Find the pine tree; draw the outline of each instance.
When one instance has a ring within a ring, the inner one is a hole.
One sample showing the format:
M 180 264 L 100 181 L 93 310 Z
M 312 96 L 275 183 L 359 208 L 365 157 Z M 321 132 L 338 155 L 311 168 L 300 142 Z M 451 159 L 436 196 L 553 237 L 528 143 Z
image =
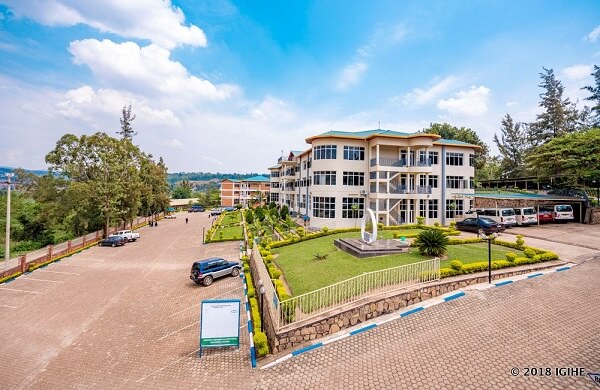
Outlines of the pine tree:
M 593 127 L 600 127 L 600 67 L 594 64 L 594 70 L 592 74 L 591 74 L 594 78 L 595 86 L 586 86 L 581 89 L 591 92 L 591 96 L 584 99 L 593 102 L 592 107 L 588 108 L 592 111 L 589 116 L 589 124 Z
M 527 136 L 526 132 L 524 128 L 526 125 L 522 123 L 514 123 L 513 119 L 508 113 L 502 120 L 502 123 L 500 139 L 496 133 L 493 139 L 499 150 L 502 156 L 501 169 L 501 176 L 511 178 L 522 176 L 525 170 L 525 157 L 528 149 Z
M 560 80 L 557 80 L 552 69 L 543 68 L 545 73 L 539 73 L 542 81 L 538 86 L 546 90 L 540 96 L 541 100 L 539 105 L 545 111 L 538 115 L 535 122 L 531 123 L 529 127 L 529 141 L 535 146 L 541 145 L 551 140 L 564 134 L 572 132 L 576 130 L 579 116 L 574 104 L 567 98 L 563 99 L 564 88 Z
M 137 131 L 136 133 L 131 126 L 131 122 L 136 119 L 136 115 L 131 113 L 131 103 L 128 107 L 124 105 L 122 112 L 122 116 L 120 119 L 121 126 L 121 130 L 116 132 L 124 139 L 132 140 L 133 136 L 137 135 Z

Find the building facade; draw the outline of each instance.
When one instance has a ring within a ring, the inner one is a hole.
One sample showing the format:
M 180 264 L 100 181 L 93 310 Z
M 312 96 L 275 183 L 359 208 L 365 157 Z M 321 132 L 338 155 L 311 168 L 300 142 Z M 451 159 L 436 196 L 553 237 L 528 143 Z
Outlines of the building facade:
M 481 147 L 459 141 L 443 139 L 436 134 L 404 133 L 387 130 L 369 130 L 358 132 L 331 131 L 307 138 L 306 142 L 311 145 L 307 150 L 290 152 L 288 156 L 280 158 L 275 166 L 270 167 L 270 200 L 280 205 L 287 205 L 292 212 L 308 216 L 311 227 L 341 228 L 357 226 L 367 207 L 374 211 L 379 222 L 385 225 L 396 225 L 416 223 L 419 216 L 424 217 L 427 224 L 438 222 L 444 224 L 461 217 L 473 204 L 466 195 L 474 193 L 474 154 Z
M 265 176 L 257 176 L 241 180 L 233 179 L 225 179 L 221 181 L 220 196 L 221 194 L 221 206 L 224 207 L 233 206 L 240 204 L 244 207 L 251 206 L 258 202 L 264 203 L 268 201 L 270 189 L 270 178 Z

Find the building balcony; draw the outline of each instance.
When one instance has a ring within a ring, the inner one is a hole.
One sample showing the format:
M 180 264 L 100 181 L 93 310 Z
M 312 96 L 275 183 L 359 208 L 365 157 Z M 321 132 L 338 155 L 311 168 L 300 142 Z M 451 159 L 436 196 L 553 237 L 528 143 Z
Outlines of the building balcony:
M 420 186 L 394 185 L 390 184 L 388 193 L 387 188 L 380 188 L 379 190 L 373 186 L 371 187 L 369 192 L 372 194 L 409 194 L 424 195 L 428 195 L 432 193 L 432 187 L 427 185 L 428 186 Z
M 432 173 L 432 166 L 429 161 L 421 160 L 415 160 L 409 161 L 406 159 L 401 159 L 379 158 L 379 165 L 376 159 L 370 159 L 370 165 L 374 170 L 378 171 L 383 170 L 396 172 L 417 173 Z

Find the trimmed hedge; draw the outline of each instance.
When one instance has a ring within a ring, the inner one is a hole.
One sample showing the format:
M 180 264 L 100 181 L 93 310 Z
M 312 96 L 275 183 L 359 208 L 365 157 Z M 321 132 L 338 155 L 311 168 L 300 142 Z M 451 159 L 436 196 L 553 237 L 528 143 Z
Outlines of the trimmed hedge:
M 268 342 L 267 337 L 264 333 L 254 329 L 253 339 L 257 355 L 258 357 L 266 356 L 269 352 Z
M 18 271 L 16 273 L 9 275 L 6 276 L 2 278 L 0 278 L 0 284 L 4 283 L 5 282 L 16 278 L 22 275 L 22 272 Z

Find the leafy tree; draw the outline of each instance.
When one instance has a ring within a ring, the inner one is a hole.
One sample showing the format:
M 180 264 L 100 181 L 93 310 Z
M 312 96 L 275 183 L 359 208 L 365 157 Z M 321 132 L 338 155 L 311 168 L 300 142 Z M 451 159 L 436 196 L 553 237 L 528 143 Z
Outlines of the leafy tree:
M 122 110 L 122 116 L 120 119 L 121 126 L 121 130 L 116 133 L 121 135 L 123 139 L 127 139 L 132 140 L 133 136 L 137 135 L 137 131 L 136 133 L 131 126 L 131 122 L 136 119 L 136 115 L 131 113 L 131 103 L 128 107 L 124 106 Z
M 289 209 L 287 205 L 283 205 L 281 208 L 280 213 L 280 218 L 285 221 L 289 215 Z
M 574 104 L 572 104 L 568 98 L 563 99 L 564 88 L 561 82 L 557 80 L 552 69 L 543 68 L 544 72 L 539 74 L 542 80 L 538 87 L 545 89 L 543 93 L 539 95 L 541 99 L 539 105 L 544 111 L 536 117 L 536 121 L 530 124 L 529 129 L 529 142 L 535 146 L 541 145 L 555 138 L 567 133 L 575 131 L 577 127 L 579 116 Z
M 447 236 L 442 231 L 438 230 L 424 230 L 419 234 L 415 240 L 415 244 L 419 249 L 420 253 L 424 255 L 435 256 L 441 256 L 447 253 L 447 245 L 449 245 L 449 240 Z
M 501 134 L 499 138 L 495 133 L 493 139 L 499 150 L 502 156 L 502 161 L 500 166 L 502 177 L 518 177 L 524 174 L 525 168 L 525 157 L 528 149 L 527 136 L 525 129 L 525 125 L 521 123 L 515 123 L 510 115 L 507 114 L 502 120 Z
M 500 178 L 502 170 L 501 165 L 501 160 L 499 156 L 492 156 L 486 161 L 482 168 L 477 171 L 476 173 L 479 180 L 494 180 Z
M 445 139 L 451 139 L 464 142 L 471 144 L 481 146 L 480 150 L 475 152 L 475 173 L 478 178 L 478 172 L 484 165 L 489 155 L 489 148 L 485 142 L 480 138 L 474 130 L 464 127 L 459 128 L 446 123 L 441 124 L 439 123 L 431 123 L 429 128 L 425 128 L 420 132 L 428 134 L 436 134 Z
M 192 197 L 192 187 L 189 181 L 188 180 L 184 180 L 179 183 L 179 185 L 173 190 L 172 197 L 175 199 L 187 199 Z
M 594 86 L 586 86 L 581 88 L 590 92 L 592 94 L 584 100 L 591 101 L 593 105 L 589 108 L 591 112 L 590 113 L 590 123 L 589 123 L 591 127 L 600 127 L 600 67 L 594 64 L 594 70 L 591 75 L 594 77 Z
M 575 184 L 581 179 L 586 179 L 590 181 L 600 181 L 600 139 L 600 128 L 595 128 L 584 131 L 566 134 L 560 137 L 555 138 L 547 143 L 535 149 L 528 160 L 532 167 L 541 173 L 548 176 L 561 175 L 566 175 L 570 176 L 571 184 Z

